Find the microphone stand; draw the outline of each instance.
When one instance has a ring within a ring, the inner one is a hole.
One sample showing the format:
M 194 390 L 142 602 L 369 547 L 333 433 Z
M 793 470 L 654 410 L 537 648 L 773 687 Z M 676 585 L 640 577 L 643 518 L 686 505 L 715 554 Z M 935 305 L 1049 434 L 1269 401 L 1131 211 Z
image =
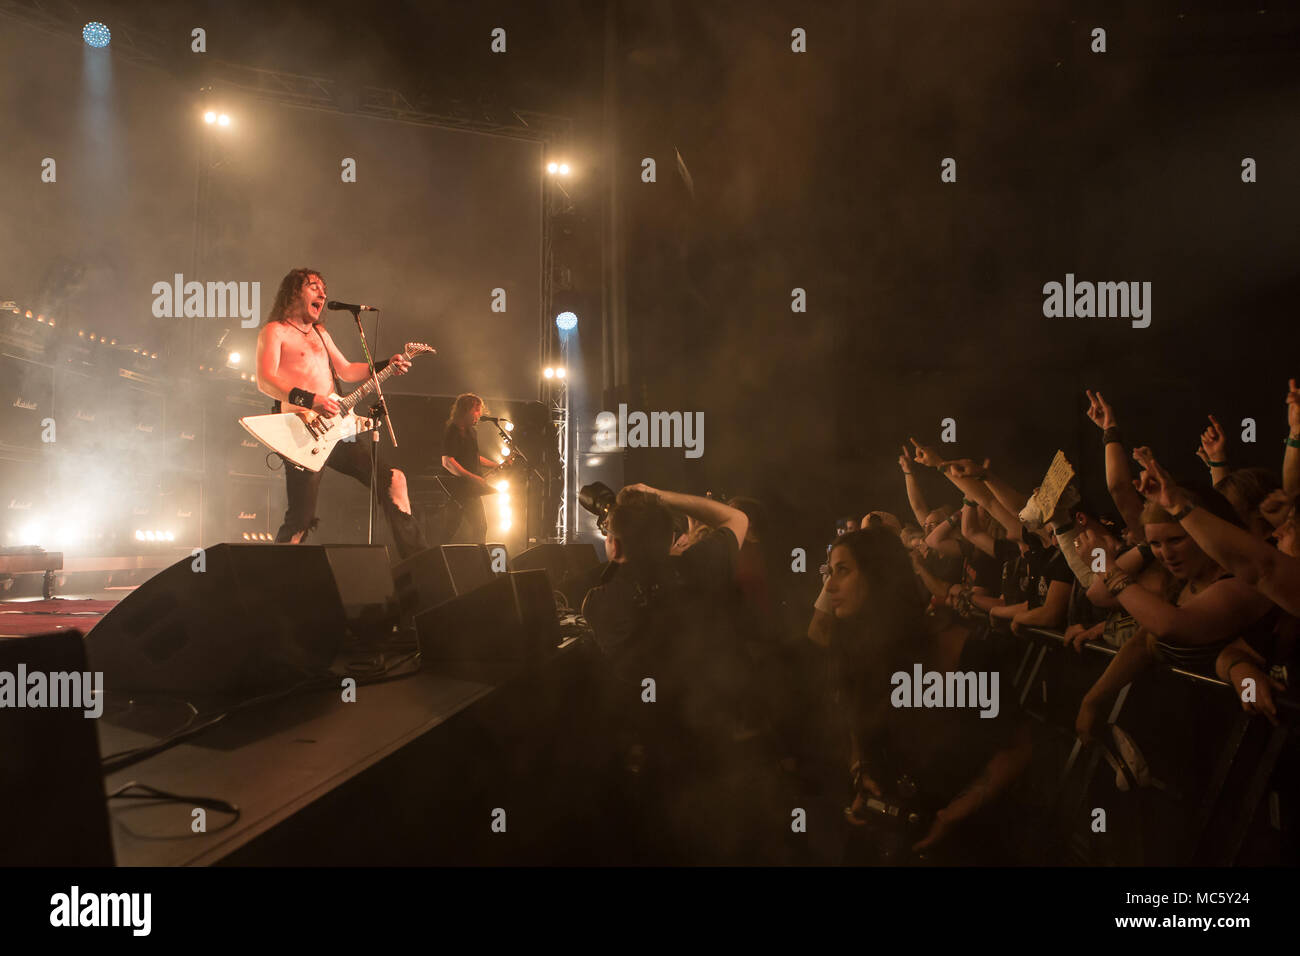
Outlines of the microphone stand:
M 529 526 L 531 503 L 531 482 L 534 475 L 541 479 L 541 475 L 532 466 L 526 455 L 514 445 L 510 434 L 502 428 L 500 420 L 493 423 L 497 428 L 503 442 L 508 446 L 511 455 L 515 456 L 524 467 L 525 483 L 525 494 L 524 501 L 525 505 L 523 542 L 525 551 L 529 543 Z
M 374 391 L 375 403 L 371 409 L 372 415 L 383 420 L 386 425 L 394 448 L 398 447 L 394 431 L 389 417 L 371 352 L 369 348 L 358 308 L 350 310 L 356 322 L 364 354 L 370 370 L 370 381 Z M 377 485 L 377 459 L 379 435 L 377 429 L 372 436 L 371 469 L 369 496 L 367 544 L 373 544 L 373 535 L 375 511 L 375 492 Z M 377 343 L 380 317 L 376 309 L 376 320 L 375 337 Z

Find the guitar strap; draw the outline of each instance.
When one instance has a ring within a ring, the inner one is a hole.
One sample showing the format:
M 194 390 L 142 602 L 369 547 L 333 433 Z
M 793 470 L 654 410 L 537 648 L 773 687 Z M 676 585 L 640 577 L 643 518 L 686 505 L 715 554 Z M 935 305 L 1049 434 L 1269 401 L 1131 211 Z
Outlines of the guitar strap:
M 341 382 L 336 373 L 329 355 L 328 349 L 321 334 L 319 324 L 315 324 L 313 327 L 325 351 L 328 363 L 330 367 L 333 386 L 333 392 L 337 395 L 341 395 Z

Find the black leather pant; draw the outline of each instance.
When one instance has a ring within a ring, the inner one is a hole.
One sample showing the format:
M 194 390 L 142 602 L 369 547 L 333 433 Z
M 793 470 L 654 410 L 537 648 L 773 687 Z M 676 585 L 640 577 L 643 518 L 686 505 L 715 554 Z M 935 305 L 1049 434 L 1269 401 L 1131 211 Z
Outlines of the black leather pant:
M 285 461 L 285 468 L 288 508 L 276 538 L 279 543 L 289 542 L 300 532 L 304 541 L 317 524 L 316 510 L 320 483 L 325 471 L 312 472 Z M 393 481 L 393 470 L 386 464 L 382 450 L 378 458 L 375 495 L 387 518 L 400 558 L 406 558 L 427 547 L 422 530 L 413 515 L 401 511 L 392 500 L 390 492 Z M 368 438 L 359 438 L 354 442 L 339 441 L 326 461 L 325 467 L 338 471 L 368 486 L 371 475 L 371 447 Z

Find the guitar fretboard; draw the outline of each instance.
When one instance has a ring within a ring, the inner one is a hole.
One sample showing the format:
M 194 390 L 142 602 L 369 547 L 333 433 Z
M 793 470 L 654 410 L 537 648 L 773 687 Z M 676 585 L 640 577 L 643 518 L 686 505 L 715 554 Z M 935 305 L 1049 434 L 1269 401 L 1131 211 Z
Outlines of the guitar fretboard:
M 364 384 L 339 401 L 340 409 L 346 412 L 350 410 L 361 400 L 373 392 L 375 383 L 374 377 L 366 380 Z M 375 375 L 380 383 L 386 380 L 395 370 L 395 366 L 391 364 Z M 403 353 L 404 357 L 410 358 L 410 356 Z

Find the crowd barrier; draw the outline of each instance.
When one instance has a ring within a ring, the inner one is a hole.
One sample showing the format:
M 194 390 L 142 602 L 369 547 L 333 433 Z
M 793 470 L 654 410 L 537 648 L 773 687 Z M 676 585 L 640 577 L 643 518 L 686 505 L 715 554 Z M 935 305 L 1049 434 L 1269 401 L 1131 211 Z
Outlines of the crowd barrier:
M 1118 692 L 1089 746 L 1080 741 L 1074 725 L 1082 698 L 1117 651 L 1094 641 L 1079 652 L 1065 645 L 1063 633 L 1027 627 L 1018 635 L 1002 633 L 1018 660 L 1011 683 L 1001 694 L 1012 693 L 1034 731 L 1034 758 L 1014 797 L 1029 810 L 1052 814 L 1063 841 L 1059 854 L 1060 862 L 1105 865 L 1274 865 L 1296 863 L 1295 821 L 1298 757 L 1294 732 L 1298 708 L 1294 698 L 1277 694 L 1278 723 L 1244 711 L 1233 687 L 1216 678 L 1179 669 L 1153 668 Z

